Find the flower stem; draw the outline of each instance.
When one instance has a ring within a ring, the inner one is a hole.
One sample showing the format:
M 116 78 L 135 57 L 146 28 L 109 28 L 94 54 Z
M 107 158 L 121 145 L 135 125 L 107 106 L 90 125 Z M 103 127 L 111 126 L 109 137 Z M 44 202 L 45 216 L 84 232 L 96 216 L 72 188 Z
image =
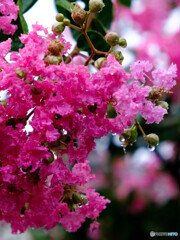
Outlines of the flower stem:
M 135 123 L 138 127 L 142 134 L 145 139 L 146 137 L 146 135 L 138 120 L 137 119 L 136 117 L 135 119 Z

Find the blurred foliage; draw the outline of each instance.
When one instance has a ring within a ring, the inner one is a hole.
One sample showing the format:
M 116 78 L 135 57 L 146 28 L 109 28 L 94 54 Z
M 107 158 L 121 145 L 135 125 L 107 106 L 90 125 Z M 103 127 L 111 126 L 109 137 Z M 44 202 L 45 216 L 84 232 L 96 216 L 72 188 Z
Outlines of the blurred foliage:
M 129 7 L 131 6 L 131 0 L 118 0 L 120 4 L 121 2 L 121 4 L 126 6 Z

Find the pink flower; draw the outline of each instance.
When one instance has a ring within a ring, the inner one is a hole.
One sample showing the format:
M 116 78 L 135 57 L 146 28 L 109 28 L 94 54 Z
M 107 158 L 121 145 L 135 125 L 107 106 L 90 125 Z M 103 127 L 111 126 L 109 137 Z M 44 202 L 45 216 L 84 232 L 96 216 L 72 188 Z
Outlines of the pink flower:
M 13 35 L 15 31 L 17 28 L 18 27 L 12 24 L 11 23 L 12 20 L 16 20 L 19 8 L 20 7 L 16 6 L 13 0 L 4 0 L 0 2 L 0 13 L 1 13 L 5 16 L 0 16 L 0 29 L 2 29 L 4 34 L 8 34 L 7 35 L 11 34 Z
M 72 63 L 66 64 L 62 61 L 59 65 L 48 64 L 46 55 L 51 54 L 48 49 L 49 43 L 57 38 L 54 34 L 48 34 L 48 30 L 36 24 L 28 35 L 22 35 L 20 39 L 26 46 L 17 53 L 11 53 L 9 64 L 3 59 L 10 49 L 10 40 L 0 44 L 1 53 L 0 58 L 0 90 L 7 90 L 6 106 L 0 104 L 0 132 L 1 136 L 0 143 L 0 193 L 0 219 L 10 223 L 13 233 L 25 231 L 29 227 L 51 229 L 60 222 L 67 231 L 76 231 L 87 218 L 96 219 L 110 201 L 97 193 L 91 186 L 90 182 L 94 179 L 87 158 L 89 154 L 96 146 L 95 139 L 106 135 L 111 131 L 121 134 L 127 127 L 131 125 L 137 113 L 141 113 L 148 123 L 160 122 L 166 112 L 161 106 L 156 107 L 148 98 L 150 90 L 149 86 L 141 85 L 138 80 L 143 81 L 144 72 L 151 72 L 151 63 L 146 62 L 132 65 L 132 74 L 127 73 L 117 61 L 110 55 L 99 71 L 93 74 L 88 73 L 88 67 Z M 129 174 L 129 179 L 119 191 L 120 195 L 127 196 L 129 192 L 137 186 L 140 192 L 144 186 L 148 186 L 150 180 L 142 184 L 140 176 L 135 183 Z M 175 77 L 175 68 L 173 64 L 168 71 L 154 72 L 158 79 L 158 83 L 165 81 L 166 87 L 170 85 L 167 79 Z M 71 45 L 61 36 L 58 40 L 63 43 L 64 49 L 59 55 L 65 54 Z M 110 105 L 118 116 L 110 119 L 107 114 L 107 108 Z M 30 124 L 32 131 L 25 131 Z
M 145 83 L 145 78 L 144 74 L 145 72 L 149 72 L 151 71 L 153 66 L 152 65 L 150 62 L 146 61 L 136 61 L 135 63 L 131 64 L 130 68 L 132 76 L 132 78 L 137 79 L 135 80 L 139 80 L 143 83 Z
M 169 70 L 159 70 L 161 69 L 155 70 L 152 72 L 153 82 L 155 85 L 163 88 L 169 89 L 169 90 L 176 85 L 176 80 L 175 82 L 174 78 L 177 77 L 177 68 L 175 64 L 171 64 L 171 66 L 167 69 Z

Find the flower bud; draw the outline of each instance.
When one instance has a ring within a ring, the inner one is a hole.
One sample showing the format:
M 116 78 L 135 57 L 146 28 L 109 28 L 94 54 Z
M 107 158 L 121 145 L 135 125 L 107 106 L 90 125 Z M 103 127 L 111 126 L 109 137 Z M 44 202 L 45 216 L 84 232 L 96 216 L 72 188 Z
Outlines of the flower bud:
M 150 87 L 149 97 L 147 97 L 151 100 L 156 100 L 162 97 L 162 95 L 156 88 L 152 87 Z
M 163 101 L 158 101 L 156 104 L 156 106 L 160 106 L 165 109 L 168 110 L 169 108 L 169 104 L 167 102 Z
M 58 56 L 59 57 L 55 56 L 48 55 L 45 60 L 47 64 L 48 63 L 54 65 L 59 65 L 62 61 L 62 57 Z
M 147 141 L 149 145 L 150 146 L 154 146 L 158 145 L 159 141 L 159 138 L 157 134 L 153 133 L 150 134 L 145 137 L 146 142 Z
M 82 25 L 84 22 L 87 14 L 85 10 L 81 9 L 79 5 L 77 4 L 76 4 L 72 12 L 71 16 L 75 23 L 79 25 Z
M 53 55 L 58 55 L 63 51 L 64 47 L 64 45 L 58 40 L 52 40 L 48 46 L 48 48 L 49 52 Z
M 26 72 L 20 68 L 16 68 L 15 72 L 16 70 L 16 75 L 17 77 L 23 79 L 21 78 L 26 78 Z
M 65 18 L 63 21 L 64 26 L 69 26 L 71 22 L 70 21 L 68 18 Z
M 59 35 L 64 31 L 65 27 L 63 23 L 61 22 L 59 23 L 57 23 L 53 24 L 52 28 L 52 32 L 56 34 L 60 34 Z
M 122 62 L 124 59 L 124 57 L 121 51 L 117 51 L 113 53 L 114 56 L 117 61 L 121 64 L 122 64 Z
M 118 43 L 118 45 L 124 48 L 128 47 L 127 46 L 127 42 L 125 38 L 119 38 Z
M 100 70 L 100 69 L 102 66 L 105 61 L 106 63 L 106 58 L 105 57 L 101 57 L 99 58 L 94 62 L 94 66 Z
M 104 6 L 105 6 L 102 0 L 90 0 L 89 3 L 89 8 L 90 12 L 95 12 L 93 13 L 101 12 Z
M 58 13 L 56 16 L 56 20 L 59 22 L 62 22 L 64 18 L 64 15 L 62 13 Z
M 122 141 L 122 137 L 123 137 L 125 141 L 125 145 L 127 146 L 128 145 L 132 145 L 136 140 L 138 136 L 137 127 L 135 126 L 132 128 L 127 129 L 121 134 L 120 141 Z
M 106 34 L 105 39 L 107 43 L 111 46 L 116 46 L 118 44 L 119 38 L 118 34 L 114 32 L 110 32 Z

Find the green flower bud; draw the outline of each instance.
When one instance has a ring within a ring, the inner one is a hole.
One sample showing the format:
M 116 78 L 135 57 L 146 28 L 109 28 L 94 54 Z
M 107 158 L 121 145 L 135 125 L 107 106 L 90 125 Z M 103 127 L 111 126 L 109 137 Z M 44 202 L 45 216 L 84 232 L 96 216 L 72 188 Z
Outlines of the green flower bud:
M 71 22 L 70 21 L 68 18 L 66 18 L 63 20 L 63 24 L 66 26 L 69 26 Z
M 58 55 L 63 51 L 64 47 L 64 45 L 58 40 L 52 40 L 49 45 L 48 48 L 49 52 L 53 55 Z
M 105 57 L 101 57 L 99 58 L 94 62 L 94 66 L 100 70 L 100 69 L 102 66 L 104 62 L 106 62 L 107 59 Z
M 105 6 L 102 0 L 90 0 L 89 3 L 89 8 L 90 12 L 95 12 L 93 13 L 101 12 L 104 6 Z
M 154 146 L 158 145 L 159 141 L 159 138 L 157 134 L 153 133 L 150 134 L 145 137 L 146 142 L 147 141 L 149 145 L 150 146 Z
M 113 53 L 114 56 L 117 61 L 118 61 L 121 65 L 124 59 L 124 57 L 121 51 L 117 51 Z
M 122 141 L 122 137 L 124 137 L 126 147 L 128 145 L 132 145 L 136 140 L 138 136 L 137 127 L 135 126 L 132 128 L 127 129 L 122 133 L 120 139 L 121 137 L 120 141 Z
M 154 87 L 150 87 L 149 97 L 147 97 L 151 100 L 153 100 L 153 101 L 158 99 L 162 97 L 162 94 L 156 89 Z
M 77 4 L 76 4 L 72 12 L 71 16 L 75 23 L 79 25 L 82 25 L 84 23 L 87 13 L 85 10 L 81 9 L 79 5 Z
M 168 110 L 169 108 L 169 104 L 167 102 L 163 101 L 158 101 L 156 104 L 156 106 L 160 106 L 165 109 Z
M 17 77 L 23 79 L 21 78 L 26 78 L 26 72 L 20 68 L 16 68 L 15 72 L 16 70 L 16 75 Z
M 59 57 L 55 56 L 48 55 L 45 60 L 47 64 L 48 63 L 54 65 L 59 65 L 62 61 L 62 57 L 58 56 Z
M 122 38 L 119 38 L 118 43 L 118 45 L 124 48 L 128 47 L 127 46 L 127 43 L 126 39 Z
M 111 46 L 116 46 L 118 44 L 119 38 L 118 34 L 114 32 L 110 32 L 106 34 L 105 39 L 107 43 Z
M 64 15 L 62 13 L 58 13 L 56 16 L 56 20 L 59 22 L 62 22 L 64 18 Z
M 59 23 L 57 23 L 53 24 L 52 28 L 52 32 L 59 35 L 64 31 L 65 27 L 63 23 L 61 22 Z

